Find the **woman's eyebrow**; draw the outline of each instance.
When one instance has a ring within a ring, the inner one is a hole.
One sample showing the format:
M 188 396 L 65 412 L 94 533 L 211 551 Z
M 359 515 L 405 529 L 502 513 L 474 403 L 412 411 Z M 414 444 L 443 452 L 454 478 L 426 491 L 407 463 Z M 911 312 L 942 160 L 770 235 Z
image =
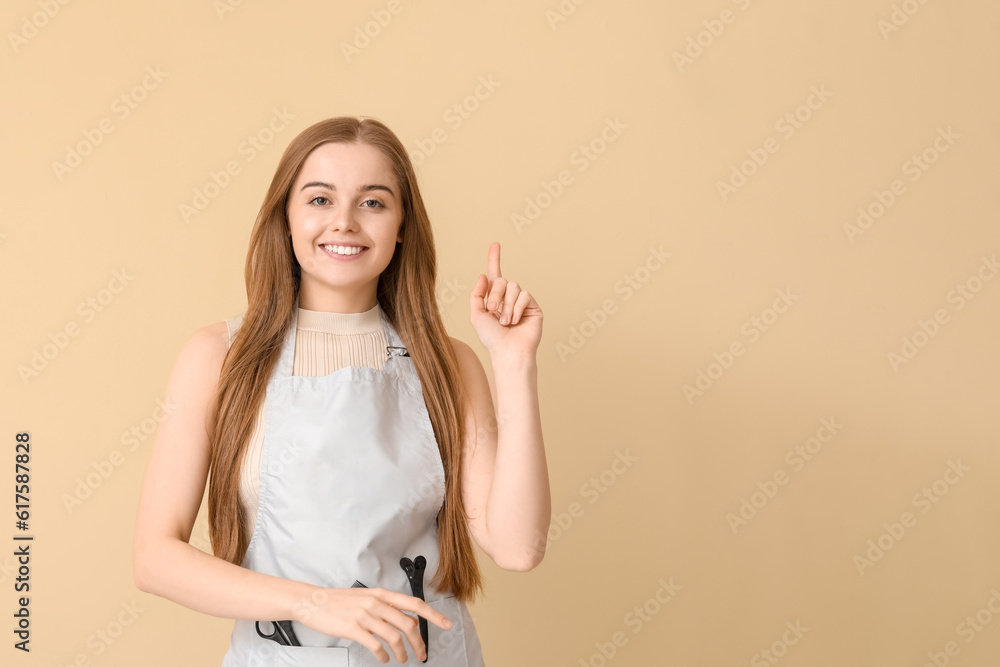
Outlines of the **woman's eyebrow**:
M 370 184 L 366 185 L 358 186 L 358 192 L 365 192 L 377 190 L 384 190 L 394 197 L 395 196 L 393 192 L 389 187 L 379 184 Z M 312 181 L 303 185 L 300 191 L 310 187 L 322 187 L 336 192 L 336 186 L 324 182 Z

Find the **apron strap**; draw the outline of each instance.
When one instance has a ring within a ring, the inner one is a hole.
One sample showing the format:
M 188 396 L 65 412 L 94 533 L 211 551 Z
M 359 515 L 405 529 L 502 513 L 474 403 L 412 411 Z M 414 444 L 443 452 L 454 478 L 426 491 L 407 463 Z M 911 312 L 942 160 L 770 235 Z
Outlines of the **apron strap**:
M 385 361 L 384 371 L 400 379 L 407 380 L 409 374 L 403 366 L 406 362 L 402 361 L 404 357 L 409 357 L 409 354 L 380 304 L 379 303 L 378 310 L 383 326 L 387 342 L 386 353 L 387 357 Z

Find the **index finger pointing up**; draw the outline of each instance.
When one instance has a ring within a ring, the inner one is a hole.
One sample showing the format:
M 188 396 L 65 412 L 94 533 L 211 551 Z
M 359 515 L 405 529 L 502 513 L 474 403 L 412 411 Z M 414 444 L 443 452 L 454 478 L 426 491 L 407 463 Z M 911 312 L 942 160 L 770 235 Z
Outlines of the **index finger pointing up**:
M 500 265 L 500 246 L 499 242 L 493 242 L 489 248 L 487 277 L 492 281 L 501 276 Z

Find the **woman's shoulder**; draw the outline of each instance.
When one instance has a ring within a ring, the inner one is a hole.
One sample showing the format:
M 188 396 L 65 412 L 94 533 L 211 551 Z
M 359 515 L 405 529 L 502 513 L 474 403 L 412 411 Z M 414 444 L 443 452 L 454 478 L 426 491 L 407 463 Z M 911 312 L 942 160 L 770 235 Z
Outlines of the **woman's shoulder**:
M 237 318 L 213 322 L 194 331 L 185 344 L 181 353 L 193 361 L 198 360 L 205 362 L 218 362 L 219 367 L 226 354 L 230 345 L 232 335 L 238 325 Z
M 223 323 L 225 327 L 227 343 L 227 347 L 231 344 L 232 340 L 242 321 L 243 317 L 242 315 L 227 319 Z
M 198 400 L 209 400 L 218 382 L 223 362 L 228 351 L 229 341 L 227 321 L 223 320 L 202 327 L 193 332 L 184 343 L 176 359 L 170 385 L 189 398 L 193 397 Z
M 463 341 L 454 337 L 448 336 L 458 362 L 460 372 L 467 380 L 471 378 L 478 379 L 485 376 L 485 370 L 478 356 L 472 347 Z
M 221 368 L 222 362 L 243 319 L 243 315 L 214 322 L 194 331 L 185 344 L 181 354 L 189 363 L 202 364 L 213 372 Z
M 189 357 L 214 362 L 216 366 L 221 367 L 221 363 L 228 351 L 234 337 L 242 322 L 244 314 L 209 324 L 195 331 L 188 340 L 182 353 Z

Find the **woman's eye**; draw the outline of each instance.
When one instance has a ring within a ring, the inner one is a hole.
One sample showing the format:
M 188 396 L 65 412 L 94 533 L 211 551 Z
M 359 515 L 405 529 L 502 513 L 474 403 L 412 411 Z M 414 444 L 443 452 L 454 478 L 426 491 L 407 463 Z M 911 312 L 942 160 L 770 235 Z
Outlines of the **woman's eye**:
M 385 207 L 382 203 L 377 200 L 373 199 L 369 199 L 364 202 L 365 204 L 372 203 L 376 204 L 378 206 L 365 206 L 369 208 Z
M 330 201 L 325 197 L 321 196 L 317 196 L 310 200 L 310 204 L 311 203 L 317 202 L 317 200 L 321 200 L 323 201 L 318 204 L 320 205 L 324 205 L 324 203 Z

